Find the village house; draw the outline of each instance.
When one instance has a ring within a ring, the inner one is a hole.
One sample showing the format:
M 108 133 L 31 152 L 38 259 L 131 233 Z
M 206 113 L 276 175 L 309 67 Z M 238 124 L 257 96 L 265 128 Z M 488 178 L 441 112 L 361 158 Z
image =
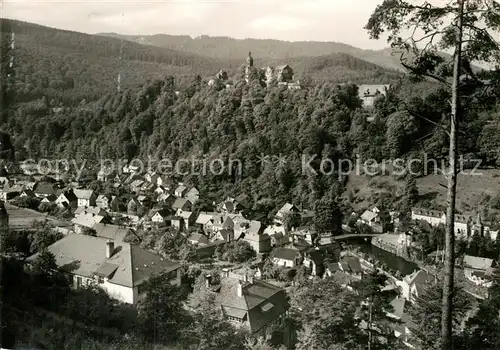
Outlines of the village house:
M 271 239 L 268 235 L 263 233 L 264 228 L 261 222 L 256 220 L 249 220 L 245 219 L 241 216 L 236 216 L 231 219 L 235 225 L 233 227 L 234 231 L 234 235 L 235 239 L 241 238 L 243 240 L 249 243 L 252 247 L 257 253 L 262 253 L 267 252 L 271 250 Z
M 322 277 L 325 271 L 324 261 L 325 263 L 325 257 L 322 251 L 318 249 L 314 249 L 305 253 L 303 263 L 304 266 L 309 269 L 311 275 Z
M 50 204 L 51 203 L 55 203 L 55 201 L 56 201 L 58 197 L 55 195 L 50 195 L 46 197 L 45 197 L 39 202 L 44 203 Z
M 486 287 L 490 287 L 492 284 L 492 278 L 494 263 L 493 259 L 465 255 L 463 260 L 464 272 L 466 278 L 475 284 Z
M 166 193 L 159 195 L 156 200 L 157 203 L 163 206 L 169 207 L 173 206 L 172 205 L 175 201 L 176 197 L 170 194 Z
M 104 223 L 97 223 L 92 227 L 96 232 L 96 237 L 106 238 L 111 240 L 117 243 L 124 241 L 126 237 L 131 236 L 135 236 L 134 230 L 122 226 Z
M 104 222 L 104 221 L 106 217 L 105 216 L 97 215 L 90 213 L 82 213 L 77 216 L 71 220 L 72 224 L 74 225 L 74 229 L 75 233 L 79 234 L 83 233 L 85 229 L 92 229 L 95 224 L 98 223 Z
M 108 195 L 106 195 L 100 194 L 102 195 L 98 195 L 95 202 L 96 202 L 96 206 L 105 209 L 109 209 L 110 207 L 110 203 L 112 199 L 112 197 Z
M 7 201 L 13 199 L 18 196 L 20 192 L 19 189 L 17 191 L 15 188 L 9 187 L 11 188 L 4 188 L 1 190 L 0 191 L 0 200 L 5 201 Z
M 211 212 L 200 212 L 198 216 L 195 221 L 195 224 L 199 225 L 207 236 L 210 237 L 219 230 L 226 229 L 232 229 L 234 225 L 231 219 L 231 223 L 227 222 L 224 226 L 224 216 L 219 213 Z
M 165 194 L 169 192 L 163 187 L 164 186 L 159 185 L 158 184 L 154 190 L 154 193 L 157 195 Z
M 188 188 L 187 187 L 183 185 L 179 185 L 176 189 L 175 188 L 174 195 L 179 198 L 183 198 L 187 192 L 188 190 Z
M 166 224 L 170 215 L 170 213 L 165 209 L 160 209 L 151 217 L 151 221 L 154 223 L 159 224 Z
M 175 211 L 181 210 L 184 211 L 190 211 L 192 207 L 191 202 L 188 200 L 184 198 L 176 198 L 173 204 L 172 205 L 172 209 Z
M 440 211 L 423 209 L 417 208 L 412 208 L 411 219 L 416 221 L 420 220 L 424 221 L 428 223 L 434 227 L 440 225 L 440 224 L 445 225 L 446 223 L 446 214 Z M 454 231 L 456 235 L 466 239 L 469 235 L 469 227 L 470 219 L 462 215 L 456 214 L 455 216 Z
M 401 280 L 396 281 L 396 285 L 401 288 L 401 293 L 402 297 L 409 301 L 413 303 L 418 296 L 421 295 L 423 290 L 429 285 L 433 283 L 437 282 L 437 278 L 431 274 L 424 270 L 416 270 L 411 274 L 406 276 Z
M 150 205 L 152 201 L 150 197 L 148 196 L 143 195 L 139 195 L 137 198 L 138 203 L 142 206 L 148 206 Z
M 283 267 L 289 267 L 294 268 L 301 264 L 303 260 L 302 256 L 299 251 L 295 249 L 287 248 L 279 247 L 281 248 L 276 248 L 272 251 L 271 256 L 273 264 Z
M 195 204 L 199 199 L 199 192 L 195 187 L 191 187 L 185 194 L 184 197 L 190 201 L 192 203 L 190 204 Z
M 132 215 L 136 215 L 138 210 L 140 207 L 140 205 L 136 198 L 132 198 L 128 201 L 127 206 L 127 213 Z
M 24 197 L 35 198 L 36 196 L 33 191 L 29 190 L 30 189 L 26 189 L 22 191 L 19 195 L 19 197 Z
M 57 266 L 63 271 L 73 276 L 73 287 L 77 288 L 88 285 L 95 284 L 102 288 L 110 297 L 125 303 L 134 305 L 145 296 L 145 285 L 150 278 L 157 276 L 163 276 L 176 285 L 180 285 L 181 273 L 181 265 L 168 261 L 158 255 L 131 244 L 111 241 L 105 238 L 74 234 L 70 234 L 51 245 L 46 249 L 54 255 Z M 37 258 L 36 254 L 28 258 L 28 262 L 33 262 Z
M 35 189 L 34 190 L 35 195 L 39 198 L 43 198 L 48 196 L 51 195 L 55 195 L 57 194 L 57 190 L 53 184 L 47 183 L 38 183 Z
M 165 188 L 166 190 L 171 191 L 175 184 L 175 182 L 169 177 L 165 175 L 162 175 L 158 176 L 156 184 Z
M 183 231 L 184 229 L 184 222 L 182 217 L 175 215 L 176 216 L 172 216 L 168 219 L 170 223 L 171 227 L 172 227 L 179 231 Z
M 208 287 L 215 291 L 216 295 L 215 306 L 220 309 L 224 317 L 235 326 L 247 330 L 255 337 L 261 336 L 266 337 L 276 336 L 283 333 L 285 326 L 285 317 L 289 308 L 285 292 L 283 289 L 258 279 L 253 276 L 244 275 L 240 275 L 225 269 L 222 272 L 221 280 L 219 286 L 211 286 L 211 278 L 208 274 L 206 283 Z
M 229 197 L 225 200 L 218 204 L 217 209 L 218 210 L 224 213 L 229 214 L 237 214 L 241 213 L 244 208 L 243 207 L 235 198 Z
M 230 242 L 234 240 L 234 230 L 228 229 L 221 229 L 223 230 L 218 230 L 215 234 L 212 239 L 212 241 L 221 241 Z
M 87 214 L 89 213 L 94 215 L 107 216 L 108 214 L 104 209 L 97 207 L 93 206 L 95 207 L 79 207 L 74 211 L 74 215 L 75 217 L 81 214 Z
M 200 233 L 193 233 L 189 236 L 188 240 L 190 243 L 195 245 L 202 246 L 209 244 L 209 240 L 208 237 Z
M 188 230 L 193 226 L 195 219 L 194 213 L 190 211 L 177 210 L 176 216 L 180 217 L 182 220 L 182 225 L 183 229 Z
M 77 208 L 78 206 L 78 201 L 72 190 L 70 190 L 60 194 L 57 198 L 55 202 L 59 207 L 72 208 Z
M 287 233 L 284 226 L 274 224 L 276 225 L 271 225 L 265 228 L 264 232 L 263 233 L 268 235 L 271 239 L 271 246 L 274 247 L 278 247 L 283 246 L 289 244 L 292 240 L 291 236 Z
M 274 222 L 278 224 L 284 225 L 284 221 L 283 221 L 286 216 L 292 214 L 297 214 L 300 212 L 298 208 L 294 205 L 289 203 L 286 203 L 279 209 L 274 218 Z
M 153 172 L 147 172 L 144 177 L 147 182 L 152 183 L 156 185 L 158 181 L 159 175 L 157 173 Z
M 96 193 L 92 190 L 73 189 L 73 193 L 77 198 L 77 203 L 78 207 L 83 207 L 96 206 L 96 201 L 97 197 Z

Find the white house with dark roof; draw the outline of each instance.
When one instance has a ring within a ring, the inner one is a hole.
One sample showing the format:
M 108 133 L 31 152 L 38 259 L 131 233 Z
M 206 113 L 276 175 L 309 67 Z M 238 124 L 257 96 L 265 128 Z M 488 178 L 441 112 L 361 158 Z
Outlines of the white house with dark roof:
M 437 280 L 436 276 L 433 275 L 424 270 L 416 270 L 411 274 L 406 276 L 401 280 L 396 281 L 396 285 L 401 288 L 401 296 L 409 301 L 414 302 L 415 298 L 419 296 L 422 292 L 424 288 L 429 285 L 436 282 Z
M 111 200 L 112 200 L 112 197 L 108 195 L 100 194 L 102 195 L 98 195 L 96 199 L 96 206 L 105 209 L 109 209 Z
M 199 193 L 198 189 L 195 188 L 197 187 L 192 187 L 186 192 L 187 193 L 183 196 L 187 199 L 193 204 L 195 204 L 199 199 L 200 194 Z
M 220 284 L 217 286 L 210 286 L 210 276 L 206 276 L 207 280 L 206 286 L 216 293 L 215 303 L 216 307 L 220 309 L 224 317 L 235 326 L 249 331 L 254 336 L 270 336 L 275 332 L 283 332 L 285 325 L 285 317 L 289 307 L 285 292 L 282 288 L 258 279 L 253 276 L 237 274 L 225 269 L 222 272 Z
M 96 223 L 100 223 L 104 221 L 106 216 L 91 214 L 93 213 L 82 213 L 77 216 L 71 221 L 74 226 L 74 231 L 79 234 L 83 232 L 84 229 L 92 229 Z
M 443 211 L 430 210 L 418 208 L 412 208 L 411 219 L 414 220 L 421 220 L 426 222 L 435 227 L 441 224 L 444 225 L 446 224 L 446 215 Z M 469 218 L 463 215 L 455 214 L 455 218 L 454 229 L 455 234 L 465 238 L 469 235 L 470 222 Z
M 463 264 L 465 277 L 469 280 L 477 285 L 480 285 L 488 287 L 492 285 L 492 280 L 493 268 L 495 265 L 494 259 L 465 255 L 463 259 Z
M 298 208 L 294 205 L 289 203 L 286 203 L 278 210 L 274 218 L 274 222 L 280 224 L 284 224 L 283 220 L 286 216 L 287 215 L 294 213 L 298 213 L 300 212 Z
M 175 196 L 180 198 L 184 197 L 188 190 L 188 188 L 187 187 L 183 185 L 180 185 L 175 189 L 174 194 Z
M 93 190 L 74 189 L 73 192 L 77 199 L 77 205 L 80 207 L 96 206 L 96 202 L 97 196 Z
M 298 250 L 290 248 L 286 248 L 280 247 L 281 248 L 276 248 L 272 251 L 271 258 L 272 256 L 272 261 L 275 265 L 283 267 L 289 267 L 293 268 L 299 266 L 303 260 L 302 256 Z
M 145 283 L 153 276 L 164 276 L 175 284 L 180 286 L 181 266 L 177 263 L 168 261 L 158 255 L 134 245 L 122 242 L 114 242 L 105 238 L 74 234 L 70 234 L 51 245 L 46 249 L 54 255 L 58 269 L 73 276 L 73 286 L 77 288 L 84 285 L 95 284 L 104 289 L 110 297 L 129 304 L 136 304 L 145 295 L 144 290 Z M 27 259 L 28 263 L 34 261 L 39 254 L 35 254 Z

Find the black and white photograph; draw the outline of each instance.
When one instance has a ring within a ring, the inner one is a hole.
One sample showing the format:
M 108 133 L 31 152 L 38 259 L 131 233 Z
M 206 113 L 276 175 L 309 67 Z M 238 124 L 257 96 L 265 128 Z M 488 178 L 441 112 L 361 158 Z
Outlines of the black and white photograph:
M 500 350 L 500 205 L 500 0 L 35 0 L 3 0 L 0 11 L 0 349 L 55 350 Z

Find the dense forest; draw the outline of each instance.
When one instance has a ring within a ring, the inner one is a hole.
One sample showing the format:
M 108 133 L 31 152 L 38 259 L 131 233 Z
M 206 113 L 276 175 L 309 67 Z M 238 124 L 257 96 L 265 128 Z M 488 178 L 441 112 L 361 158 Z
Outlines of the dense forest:
M 18 159 L 43 157 L 84 159 L 97 165 L 99 158 L 156 160 L 167 158 L 173 162 L 181 158 L 216 158 L 240 160 L 245 171 L 240 173 L 226 171 L 216 176 L 191 175 L 188 180 L 213 195 L 246 195 L 252 204 L 271 209 L 285 201 L 294 201 L 310 208 L 323 196 L 336 197 L 343 193 L 345 179 L 334 172 L 327 177 L 302 173 L 302 155 L 318 155 L 311 165 L 319 170 L 321 157 L 331 159 L 335 166 L 338 159 L 383 159 L 401 157 L 423 157 L 422 150 L 429 157 L 446 158 L 446 136 L 436 124 L 446 125 L 448 93 L 425 81 L 417 83 L 406 77 L 344 54 L 323 58 L 311 58 L 302 66 L 299 58 L 290 60 L 291 64 L 312 74 L 301 90 L 290 90 L 281 86 L 266 86 L 256 77 L 247 85 L 242 65 L 235 69 L 228 87 L 221 83 L 210 86 L 206 82 L 222 65 L 216 60 L 169 50 L 127 43 L 129 57 L 121 62 L 112 56 L 119 50 L 120 40 L 57 30 L 4 19 L 2 27 L 2 98 L 1 129 L 9 134 Z M 478 89 L 464 81 L 463 86 L 467 107 L 462 122 L 461 153 L 478 155 L 491 165 L 498 162 L 500 124 L 495 104 L 499 90 L 492 75 L 492 86 L 487 89 Z M 362 110 L 357 85 L 344 83 L 371 82 L 366 80 L 393 83 L 387 97 L 380 97 L 372 111 Z M 152 77 L 139 70 L 129 69 L 137 74 L 117 91 L 115 77 L 123 64 L 151 67 Z M 15 46 L 12 50 L 11 29 L 15 32 Z M 264 156 L 281 162 L 262 162 Z M 159 70 L 163 65 L 177 72 Z M 207 75 L 194 74 L 202 69 Z

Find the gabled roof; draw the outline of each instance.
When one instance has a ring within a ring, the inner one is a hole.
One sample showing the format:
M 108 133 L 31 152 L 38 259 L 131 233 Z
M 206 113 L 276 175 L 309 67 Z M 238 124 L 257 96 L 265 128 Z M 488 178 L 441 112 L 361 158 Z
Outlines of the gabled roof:
M 176 194 L 177 192 L 180 193 L 185 193 L 183 192 L 187 190 L 187 187 L 183 185 L 178 186 L 175 190 Z
M 359 258 L 351 256 L 346 256 L 342 259 L 349 265 L 350 270 L 355 273 L 359 273 L 363 272 Z
M 91 277 L 96 274 L 111 273 L 107 282 L 127 287 L 133 287 L 138 285 L 155 275 L 169 272 L 177 269 L 181 267 L 179 264 L 165 260 L 160 256 L 134 245 L 122 242 L 116 242 L 114 252 L 110 259 L 106 259 L 106 245 L 107 239 L 99 237 L 95 237 L 79 234 L 70 234 L 48 247 L 48 251 L 54 254 L 58 267 L 62 270 L 86 277 Z M 28 262 L 36 259 L 37 254 L 28 258 Z
M 120 242 L 124 240 L 127 235 L 133 231 L 131 229 L 125 228 L 121 226 L 109 224 L 96 223 L 92 228 L 96 231 L 96 235 L 99 237 L 110 239 L 116 242 Z
M 104 216 L 107 215 L 107 212 L 103 209 L 99 207 L 94 206 L 90 206 L 86 207 L 80 206 L 81 207 L 77 207 L 74 213 L 75 216 L 77 216 L 81 214 L 85 214 L 89 213 L 91 214 Z
M 71 222 L 76 225 L 83 226 L 88 228 L 92 228 L 96 223 L 100 223 L 104 218 L 104 216 L 92 214 L 93 213 L 82 213 L 80 214 L 74 218 L 73 218 Z
M 195 222 L 196 222 L 196 224 L 204 225 L 210 222 L 215 216 L 219 216 L 220 215 L 219 213 L 211 212 L 200 212 Z
M 47 195 L 52 194 L 56 194 L 56 190 L 53 184 L 47 183 L 38 183 L 34 191 L 37 194 Z
M 75 196 L 79 199 L 90 199 L 94 193 L 94 191 L 92 190 L 88 190 L 76 189 L 74 190 L 73 191 Z
M 179 209 L 183 208 L 186 203 L 190 203 L 190 201 L 184 198 L 176 198 L 175 202 L 172 204 L 172 208 L 175 209 Z
M 292 211 L 298 211 L 298 208 L 292 204 L 288 203 L 286 203 L 277 211 L 282 214 L 291 212 Z
M 361 218 L 363 221 L 370 222 L 377 218 L 377 214 L 369 210 L 366 210 L 361 216 Z
M 480 270 L 485 270 L 488 268 L 492 267 L 493 263 L 493 259 L 478 257 L 467 255 L 465 255 L 463 260 L 464 266 L 470 268 Z
M 195 242 L 199 244 L 208 244 L 209 242 L 208 237 L 202 234 L 198 233 L 193 233 L 189 236 L 189 240 Z
M 285 248 L 279 247 L 281 248 L 275 248 L 272 252 L 272 257 L 275 258 L 292 261 L 295 261 L 296 258 L 300 256 L 300 254 L 297 250 L 289 248 Z
M 180 211 L 182 212 L 178 213 L 178 216 L 184 219 L 184 220 L 188 220 L 193 214 L 193 212 L 189 211 Z
M 253 283 L 243 282 L 242 289 L 242 297 L 238 296 L 238 289 L 239 279 L 230 277 L 223 277 L 221 280 L 221 287 L 216 299 L 216 304 L 221 306 L 224 315 L 236 317 L 241 319 L 246 315 L 249 323 L 250 329 L 254 333 L 266 325 L 274 321 L 280 316 L 284 314 L 289 307 L 284 291 L 278 287 L 260 280 L 254 278 Z

